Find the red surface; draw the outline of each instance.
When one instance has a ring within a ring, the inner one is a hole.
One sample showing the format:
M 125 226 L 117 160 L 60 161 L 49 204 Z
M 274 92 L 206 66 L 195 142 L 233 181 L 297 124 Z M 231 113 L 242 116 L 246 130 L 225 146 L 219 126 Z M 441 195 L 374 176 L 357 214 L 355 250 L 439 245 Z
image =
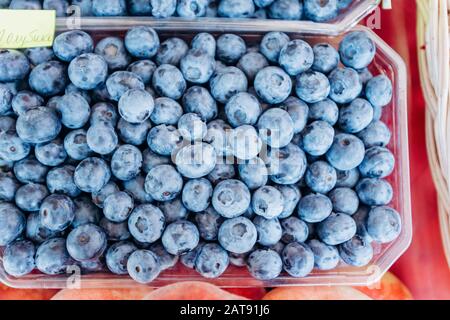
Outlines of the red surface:
M 421 90 L 417 59 L 416 24 L 416 14 L 415 1 L 407 0 L 395 0 L 393 4 L 393 10 L 382 10 L 381 17 L 381 29 L 375 31 L 392 47 L 402 56 L 409 68 L 409 108 L 408 113 L 409 121 L 410 158 L 412 211 L 413 215 L 413 241 L 411 247 L 393 267 L 392 271 L 408 286 L 416 299 L 450 299 L 450 269 L 445 260 L 439 228 L 436 194 L 431 175 L 426 152 L 425 135 L 425 105 Z

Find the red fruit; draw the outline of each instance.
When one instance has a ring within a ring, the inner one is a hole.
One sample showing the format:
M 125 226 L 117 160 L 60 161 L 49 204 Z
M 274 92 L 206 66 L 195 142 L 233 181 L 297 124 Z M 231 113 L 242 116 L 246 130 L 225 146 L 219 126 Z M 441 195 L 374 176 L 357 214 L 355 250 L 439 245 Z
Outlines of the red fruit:
M 8 287 L 0 283 L 0 300 L 48 300 L 59 290 L 41 289 L 17 289 Z
M 156 290 L 145 296 L 142 300 L 249 300 L 244 297 L 232 294 L 206 282 L 180 282 L 163 287 Z
M 146 295 L 150 293 L 152 289 L 145 286 L 140 286 L 136 285 L 136 287 L 124 289 L 63 289 L 53 296 L 52 300 L 140 300 Z
M 393 273 L 387 272 L 383 277 L 379 284 L 375 284 L 373 287 L 357 287 L 358 290 L 369 296 L 373 299 L 378 300 L 413 300 L 414 298 L 409 290 Z
M 290 287 L 278 288 L 271 291 L 265 296 L 264 296 L 263 300 L 370 300 L 372 299 L 359 291 L 351 287 L 335 286 L 337 287 Z
M 248 298 L 248 299 L 253 300 L 260 300 L 264 297 L 267 292 L 265 288 L 260 287 L 258 288 L 226 288 L 225 290 L 233 294 Z

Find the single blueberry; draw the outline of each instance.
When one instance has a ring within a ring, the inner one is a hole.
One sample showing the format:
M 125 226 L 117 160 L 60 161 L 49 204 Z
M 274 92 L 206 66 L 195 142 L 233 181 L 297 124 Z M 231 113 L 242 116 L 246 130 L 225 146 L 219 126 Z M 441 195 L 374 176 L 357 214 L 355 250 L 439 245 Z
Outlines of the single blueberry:
M 130 64 L 127 68 L 127 70 L 136 74 L 142 79 L 143 83 L 147 85 L 147 84 L 151 83 L 152 76 L 157 67 L 155 63 L 153 61 L 149 60 L 139 60 Z
M 331 270 L 337 267 L 339 263 L 340 259 L 339 252 L 337 248 L 333 246 L 328 245 L 316 239 L 314 239 L 307 242 L 307 244 L 310 248 L 314 255 L 314 264 L 317 269 L 322 270 Z
M 90 157 L 81 161 L 76 168 L 74 174 L 74 181 L 78 188 L 84 192 L 92 193 L 100 191 L 107 183 L 111 176 L 111 172 L 109 167 L 107 163 L 102 159 L 94 157 Z
M 234 179 L 236 175 L 235 167 L 231 164 L 221 163 L 217 163 L 213 170 L 208 174 L 207 178 L 213 185 L 217 185 L 219 182 L 230 179 Z
M 30 156 L 30 157 L 25 158 L 14 163 L 13 171 L 16 179 L 23 183 L 41 183 L 45 182 L 45 178 L 49 169 L 49 168 L 37 161 L 34 157 Z
M 68 195 L 70 197 L 74 197 L 78 196 L 81 192 L 78 188 L 74 182 L 74 177 L 75 167 L 70 165 L 65 165 L 63 166 L 54 168 L 48 172 L 46 180 L 48 189 L 51 193 L 59 193 Z
M 275 218 L 279 216 L 283 210 L 284 200 L 282 195 L 280 191 L 275 188 L 271 186 L 264 186 L 254 191 L 252 198 L 252 208 L 254 212 L 258 215 L 262 216 L 267 219 Z
M 345 242 L 351 239 L 356 233 L 356 224 L 354 219 L 350 216 L 346 214 L 342 213 L 333 213 L 327 218 L 318 224 L 316 230 L 320 240 L 329 245 L 337 245 Z
M 72 30 L 63 33 L 59 35 L 54 39 L 53 48 L 54 54 L 61 60 L 66 62 L 70 62 L 76 57 L 86 53 L 91 53 L 94 49 L 94 45 L 93 40 L 90 35 L 83 31 L 79 30 Z
M 260 245 L 268 247 L 274 245 L 280 241 L 282 236 L 283 231 L 280 223 L 278 219 L 276 218 L 267 219 L 261 216 L 257 216 L 253 219 L 253 223 L 257 229 L 258 237 L 257 241 Z
M 255 10 L 255 6 L 253 0 L 220 0 L 217 13 L 219 17 L 232 18 L 248 18 L 253 16 Z
M 365 99 L 357 98 L 348 105 L 340 107 L 338 123 L 340 127 L 344 132 L 351 133 L 356 133 L 361 131 L 367 127 L 371 123 L 373 119 L 373 108 L 369 102 Z
M 281 49 L 288 43 L 289 43 L 290 39 L 288 35 L 282 32 L 270 32 L 265 34 L 261 41 L 260 46 L 260 50 L 263 55 L 271 62 L 278 62 L 279 57 Z
M 304 0 L 303 5 L 304 3 L 304 14 L 306 19 L 316 22 L 327 22 L 336 18 L 339 12 L 338 5 L 338 0 L 329 0 L 325 1 L 319 0 Z
M 82 160 L 88 157 L 92 154 L 92 150 L 89 147 L 87 143 L 86 131 L 83 129 L 74 130 L 69 132 L 64 139 L 64 148 L 66 152 L 69 157 L 75 160 Z
M 104 204 L 103 212 L 106 218 L 114 222 L 123 222 L 127 220 L 132 211 L 134 207 L 134 201 L 132 197 L 128 193 L 124 192 L 117 192 L 110 195 L 105 199 Z
M 124 69 L 130 64 L 131 58 L 126 50 L 124 43 L 122 39 L 117 37 L 107 37 L 100 40 L 97 44 L 95 48 L 95 53 L 103 57 L 107 63 L 110 71 L 114 71 Z M 98 2 L 103 2 L 102 0 Z
M 38 270 L 45 274 L 50 275 L 64 274 L 64 273 L 68 272 L 70 267 L 76 264 L 70 256 L 66 248 L 66 239 L 62 238 L 54 238 L 46 241 L 39 246 L 36 252 L 35 259 L 35 263 Z
M 300 133 L 305 127 L 307 123 L 308 119 L 309 109 L 308 105 L 301 100 L 295 97 L 291 96 L 281 103 L 278 107 L 288 112 L 292 119 L 294 124 L 294 134 Z
M 265 143 L 274 148 L 282 148 L 288 145 L 292 139 L 294 134 L 294 123 L 288 112 L 278 108 L 271 108 L 263 113 L 260 117 L 258 121 L 257 125 L 259 132 L 261 138 Z
M 109 124 L 101 122 L 91 126 L 88 130 L 86 135 L 87 143 L 90 149 L 95 152 L 102 155 L 106 155 L 112 153 L 116 148 L 118 144 L 118 137 L 113 127 Z
M 268 14 L 269 18 L 273 19 L 290 20 L 300 20 L 303 15 L 303 2 L 296 0 L 275 0 L 268 8 Z
M 394 209 L 386 206 L 380 207 L 375 207 L 371 209 L 367 217 L 366 224 L 367 231 L 371 238 L 375 241 L 381 243 L 386 243 L 394 241 L 401 233 L 402 225 L 401 218 L 398 212 Z
M 16 115 L 22 115 L 28 111 L 28 110 L 36 108 L 44 105 L 44 99 L 36 93 L 29 91 L 25 90 L 23 91 L 19 91 L 13 98 L 11 102 L 11 106 Z
M 182 192 L 182 201 L 184 206 L 189 210 L 193 212 L 201 212 L 205 210 L 209 205 L 213 190 L 211 183 L 207 179 L 203 178 L 193 179 L 188 181 L 185 185 Z
M 24 214 L 14 205 L 3 201 L 0 205 L 0 246 L 5 246 L 7 245 L 19 237 L 25 229 L 26 225 L 26 218 Z
M 246 161 L 238 165 L 239 175 L 240 179 L 246 184 L 248 188 L 252 190 L 257 189 L 267 184 L 268 178 L 268 171 L 264 162 L 261 158 L 256 157 L 256 158 Z
M 178 125 L 178 129 L 180 134 L 188 141 L 194 141 L 203 139 L 207 132 L 207 128 L 206 124 L 201 120 L 200 116 L 195 113 L 186 113 L 179 118 Z
M 164 247 L 170 254 L 177 255 L 181 255 L 186 253 L 194 249 L 198 245 L 199 241 L 199 232 L 196 226 L 192 223 L 188 221 L 184 220 L 178 220 L 168 225 L 165 230 L 162 236 L 162 243 Z
M 258 52 L 248 52 L 240 58 L 239 62 L 237 63 L 237 67 L 243 71 L 247 77 L 249 81 L 253 81 L 257 73 L 262 69 L 268 66 L 269 64 L 265 56 Z
M 210 206 L 205 211 L 196 213 L 194 216 L 194 220 L 196 224 L 200 234 L 201 238 L 207 241 L 213 241 L 217 240 L 218 232 L 221 224 L 223 223 L 224 219 L 214 208 Z
M 342 259 L 346 264 L 353 266 L 360 267 L 368 265 L 372 259 L 374 254 L 373 249 L 370 243 L 360 236 L 357 235 L 350 240 L 340 245 L 339 246 L 339 252 Z
M 186 80 L 192 83 L 199 84 L 203 84 L 209 81 L 214 72 L 215 68 L 215 62 L 214 57 L 209 55 L 208 53 L 201 49 L 190 49 L 187 53 L 180 61 L 180 69 L 183 75 Z
M 13 177 L 12 177 L 5 175 L 0 175 L 0 201 L 4 201 L 9 202 L 13 201 L 16 193 L 19 187 L 20 187 L 20 183 Z
M 54 111 L 46 107 L 38 107 L 38 108 L 30 110 L 18 117 L 16 124 L 17 135 L 26 143 L 36 144 L 48 142 L 56 138 L 61 130 L 61 122 Z
M 21 277 L 28 274 L 34 270 L 35 266 L 35 254 L 36 250 L 34 245 L 31 241 L 25 240 L 18 240 L 8 245 L 5 249 L 3 256 L 3 266 L 6 272 L 7 273 L 15 277 Z
M 341 187 L 354 188 L 358 182 L 360 177 L 360 174 L 358 168 L 353 168 L 355 169 L 341 171 L 343 170 L 336 170 L 337 176 L 336 187 Z
M 131 29 L 126 33 L 124 40 L 126 48 L 131 55 L 136 58 L 141 59 L 147 59 L 151 58 L 156 55 L 159 48 L 160 43 L 158 35 L 154 29 L 149 27 L 143 26 L 139 26 Z
M 21 80 L 25 78 L 28 74 L 30 70 L 30 64 L 26 56 L 21 52 L 16 50 L 4 49 L 0 49 L 0 82 L 9 82 Z
M 180 174 L 176 170 L 173 166 L 169 165 L 160 165 L 151 169 L 147 175 L 145 182 L 145 188 L 146 192 L 150 194 L 155 200 L 160 201 L 166 201 L 173 200 L 177 195 L 181 193 L 183 186 L 183 180 Z
M 377 120 L 375 120 L 367 126 L 364 130 L 360 131 L 357 135 L 363 142 L 366 148 L 377 147 L 385 147 L 389 144 L 392 135 L 390 130 L 384 122 Z
M 330 85 L 327 77 L 322 73 L 315 71 L 307 71 L 298 75 L 296 79 L 296 93 L 299 98 L 308 103 L 315 103 L 324 100 L 329 95 L 330 91 Z
M 152 15 L 156 18 L 167 18 L 173 15 L 175 15 L 174 14 L 176 10 L 177 0 L 150 0 L 150 2 L 152 9 Z
M 111 0 L 107 1 L 101 0 L 92 0 L 92 11 L 93 15 L 98 17 L 119 16 L 125 16 L 127 7 L 126 0 Z
M 256 74 L 254 82 L 254 86 L 257 93 L 260 98 L 265 102 L 271 104 L 277 104 L 282 102 L 288 98 L 291 92 L 292 88 L 292 83 L 291 79 L 288 74 L 278 67 L 273 66 L 269 66 L 262 69 Z
M 86 53 L 78 56 L 70 62 L 68 69 L 68 74 L 69 78 L 74 85 L 78 88 L 85 90 L 91 90 L 96 88 L 105 82 L 108 74 L 108 65 L 105 59 L 100 55 L 92 53 Z
M 318 71 L 322 73 L 327 74 L 337 67 L 340 61 L 339 53 L 334 47 L 327 43 L 320 43 L 313 46 L 314 57 L 314 61 L 312 67 L 313 70 Z
M 119 101 L 122 96 L 128 91 L 132 89 L 141 89 L 141 90 L 145 89 L 144 83 L 143 83 L 141 78 L 137 75 L 131 72 L 127 71 L 117 71 L 108 77 L 107 82 L 106 80 L 106 85 L 108 92 L 113 100 Z
M 344 104 L 349 103 L 355 99 L 359 96 L 362 90 L 362 83 L 358 73 L 354 69 L 350 68 L 335 68 L 330 74 L 328 78 L 330 85 L 330 92 L 329 97 L 334 101 L 339 104 Z
M 300 199 L 298 207 L 298 216 L 303 220 L 309 223 L 315 223 L 320 222 L 324 220 L 329 217 L 332 212 L 333 206 L 331 200 L 326 196 L 322 194 L 310 194 Z
M 217 72 L 211 77 L 210 82 L 211 94 L 218 102 L 226 104 L 231 97 L 240 92 L 246 92 L 248 87 L 248 81 L 244 73 L 239 69 L 235 67 L 225 67 L 225 69 L 220 72 Z
M 363 162 L 359 165 L 359 169 L 362 175 L 362 176 L 370 178 L 384 178 L 390 175 L 393 171 L 395 167 L 395 158 L 391 151 L 386 148 L 382 147 L 372 147 L 366 151 Z
M 302 220 L 298 218 L 291 216 L 291 217 L 281 220 L 282 236 L 281 240 L 286 244 L 296 242 L 302 243 L 308 239 L 309 231 L 307 224 Z
M 246 50 L 246 44 L 244 40 L 240 36 L 233 34 L 223 34 L 217 39 L 216 46 L 216 54 L 217 58 L 226 64 L 233 65 L 237 63 L 241 57 L 245 54 Z
M 174 163 L 176 164 L 177 169 L 184 177 L 193 179 L 203 177 L 209 174 L 215 167 L 217 160 L 216 152 L 212 146 L 205 143 L 199 142 L 194 144 L 185 146 L 179 150 L 175 157 Z
M 154 88 L 159 95 L 171 98 L 176 100 L 182 97 L 187 87 L 186 82 L 181 71 L 176 67 L 172 65 L 168 64 L 161 64 L 155 71 L 153 75 L 152 82 Z
M 256 228 L 252 222 L 248 219 L 244 217 L 238 217 L 229 219 L 224 222 L 219 229 L 218 240 L 221 246 L 229 252 L 239 254 L 246 253 L 252 250 L 257 240 L 257 232 Z
M 197 113 L 201 117 L 203 121 L 209 121 L 213 119 L 217 116 L 218 112 L 217 104 L 210 92 L 206 89 L 202 87 L 198 86 L 191 86 L 186 92 L 183 96 L 182 101 L 183 106 L 186 112 L 191 113 Z M 245 91 L 245 89 L 242 89 L 238 91 Z M 240 76 L 239 79 L 243 79 Z
M 247 267 L 251 275 L 255 278 L 259 280 L 271 280 L 277 278 L 280 274 L 284 265 L 280 256 L 276 251 L 268 249 L 257 249 L 250 254 L 247 259 Z
M 133 243 L 126 241 L 123 241 L 112 244 L 108 249 L 106 253 L 106 264 L 109 270 L 114 274 L 123 275 L 128 273 L 127 268 L 127 262 L 129 257 L 133 252 L 137 250 L 137 248 Z
M 163 156 L 169 156 L 182 145 L 183 139 L 178 130 L 174 126 L 168 125 L 159 125 L 151 129 L 147 137 L 147 142 L 150 149 L 151 150 L 156 153 Z
M 350 134 L 337 134 L 334 139 L 333 143 L 326 155 L 328 161 L 335 169 L 340 170 L 351 170 L 357 167 L 361 164 L 364 159 L 364 154 L 365 150 L 363 142 L 355 136 Z
M 349 188 L 336 188 L 329 193 L 329 197 L 333 204 L 333 208 L 334 212 L 338 212 L 347 214 L 352 215 L 358 211 L 359 205 L 359 200 L 358 196 L 355 191 Z
M 272 149 L 268 151 L 267 159 L 263 159 L 266 163 L 272 181 L 278 184 L 287 185 L 294 184 L 300 181 L 306 171 L 307 161 L 305 154 L 299 147 L 291 143 L 281 149 Z
M 40 207 L 39 212 L 42 225 L 44 226 L 52 231 L 62 231 L 68 228 L 73 221 L 75 217 L 75 206 L 71 198 L 65 195 L 56 194 L 52 194 L 45 198 Z
M 313 64 L 314 60 L 314 55 L 313 50 L 310 45 L 306 42 L 300 39 L 296 39 L 289 42 L 281 49 L 278 62 L 281 67 L 291 76 L 296 76 L 310 69 Z
M 362 31 L 354 31 L 349 33 L 344 37 L 339 46 L 339 51 L 342 63 L 346 66 L 356 69 L 362 69 L 366 67 L 371 64 L 373 60 L 376 53 L 376 48 L 374 43 L 372 39 L 370 39 L 366 32 Z
M 145 121 L 139 124 L 135 124 L 128 122 L 122 118 L 118 122 L 117 128 L 117 132 L 121 140 L 126 143 L 132 145 L 139 146 L 143 144 L 146 140 L 149 131 L 151 127 L 150 121 Z
M 68 128 L 73 129 L 78 129 L 84 126 L 89 120 L 90 113 L 91 109 L 87 101 L 80 94 L 76 93 L 68 93 L 63 96 L 57 100 L 56 105 L 56 109 L 61 116 L 61 120 L 62 124 Z
M 310 120 L 315 121 L 324 121 L 333 126 L 337 123 L 339 115 L 339 109 L 336 103 L 328 98 L 323 100 L 309 105 L 309 111 L 308 116 Z
M 392 82 L 387 76 L 383 75 L 378 76 L 374 77 L 367 82 L 365 89 L 365 94 L 370 103 L 374 106 L 381 107 L 387 106 L 391 102 L 393 94 Z
M 215 243 L 207 243 L 200 249 L 195 260 L 195 270 L 199 273 L 206 278 L 217 278 L 224 273 L 227 268 L 229 264 L 229 258 L 227 252 L 219 245 Z
M 284 270 L 291 276 L 299 278 L 307 276 L 314 268 L 314 255 L 310 248 L 306 244 L 295 242 L 293 242 L 287 245 L 286 245 L 282 252 L 281 257 L 283 262 Z
M 185 56 L 189 49 L 188 45 L 186 43 L 183 39 L 175 37 L 166 39 L 164 42 L 162 42 L 156 55 L 155 60 L 158 65 L 169 64 L 177 67 L 180 63 L 181 59 Z
M 257 121 L 261 113 L 261 107 L 256 97 L 248 93 L 244 92 L 240 92 L 235 95 L 229 99 L 225 106 L 225 111 L 228 121 L 233 127 L 237 127 L 243 125 L 254 125 Z
M 115 127 L 118 121 L 119 116 L 116 107 L 112 104 L 108 102 L 100 102 L 91 107 L 90 121 L 90 125 L 92 126 L 99 123 L 106 123 L 114 127 Z
M 49 239 L 54 238 L 59 236 L 59 232 L 52 231 L 42 225 L 40 217 L 39 212 L 34 212 L 29 214 L 27 218 L 25 234 L 28 239 L 32 240 L 35 244 L 40 244 Z
M 135 178 L 140 172 L 142 165 L 142 154 L 140 150 L 136 147 L 132 145 L 125 144 L 116 149 L 111 159 L 111 171 L 114 176 L 119 180 L 126 181 Z
M 16 132 L 11 130 L 6 132 L 0 132 L 0 157 L 5 161 L 18 161 L 25 158 L 30 152 L 31 148 L 29 144 L 24 142 L 16 133 Z
M 77 261 L 91 261 L 99 258 L 103 254 L 106 249 L 107 245 L 107 236 L 105 232 L 101 228 L 96 225 L 92 224 L 86 224 L 75 228 L 68 234 L 66 242 L 67 249 L 71 257 Z
M 165 224 L 165 218 L 161 210 L 153 205 L 149 204 L 143 204 L 135 207 L 130 216 L 128 220 L 128 227 L 130 232 L 135 239 L 140 242 L 147 243 L 152 243 L 158 240 L 161 236 L 164 230 Z
M 213 192 L 212 199 L 212 205 L 217 212 L 226 218 L 233 218 L 237 217 L 241 215 L 247 210 L 250 205 L 251 200 L 251 196 L 249 191 L 246 185 L 242 182 L 238 180 L 231 179 L 220 182 L 215 188 Z

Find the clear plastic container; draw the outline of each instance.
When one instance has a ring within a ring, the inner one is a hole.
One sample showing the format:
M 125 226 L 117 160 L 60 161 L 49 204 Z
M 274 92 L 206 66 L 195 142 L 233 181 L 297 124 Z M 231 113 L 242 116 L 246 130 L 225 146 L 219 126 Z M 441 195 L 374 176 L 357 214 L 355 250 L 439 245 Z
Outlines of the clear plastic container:
M 394 242 L 384 245 L 376 245 L 374 249 L 375 255 L 370 265 L 359 268 L 340 265 L 337 269 L 330 271 L 322 271 L 314 270 L 307 278 L 294 278 L 283 274 L 277 279 L 265 282 L 254 279 L 248 273 L 245 268 L 238 268 L 230 266 L 226 273 L 219 278 L 209 280 L 202 277 L 194 271 L 184 267 L 179 263 L 173 268 L 165 271 L 148 286 L 157 287 L 180 281 L 206 281 L 222 287 L 269 287 L 309 285 L 369 285 L 378 281 L 381 277 L 404 252 L 409 246 L 412 236 L 412 229 L 410 195 L 410 183 L 407 118 L 407 88 L 406 67 L 401 57 L 376 35 L 371 30 L 358 25 L 354 30 L 364 31 L 376 43 L 377 53 L 374 62 L 370 68 L 375 74 L 382 73 L 386 74 L 393 82 L 393 99 L 390 105 L 385 107 L 382 120 L 388 125 L 392 132 L 392 140 L 388 147 L 394 154 L 396 161 L 395 171 L 388 179 L 394 190 L 394 198 L 391 205 L 401 214 L 403 226 L 400 236 Z M 108 273 L 98 273 L 79 275 L 75 267 L 69 275 L 49 276 L 36 272 L 21 278 L 15 278 L 6 274 L 0 262 L 0 280 L 9 286 L 23 288 L 60 288 L 80 285 L 86 288 L 131 287 L 135 285 L 134 281 L 127 276 L 118 276 Z M 170 26 L 164 23 L 147 20 L 145 24 L 150 25 L 157 29 L 162 39 L 175 35 L 190 40 L 200 30 L 221 30 L 221 25 L 205 23 L 201 26 L 196 23 L 186 21 L 175 26 Z M 131 25 L 144 24 L 141 20 L 115 20 L 114 24 L 102 23 L 88 18 L 83 24 L 83 29 L 91 33 L 95 40 L 112 35 L 122 36 Z M 291 38 L 302 38 L 312 44 L 325 41 L 337 46 L 343 35 L 336 37 L 324 34 L 319 36 L 317 29 L 297 34 L 295 28 L 290 31 Z M 235 31 L 250 44 L 258 42 L 265 32 L 244 31 L 248 27 L 242 26 L 242 31 Z M 271 30 L 278 29 L 277 25 L 273 25 Z
M 122 17 L 114 17 L 110 18 L 106 17 L 84 17 L 83 20 L 90 25 L 90 20 L 95 22 L 103 19 L 103 23 L 113 26 L 117 25 L 119 21 L 128 24 L 149 22 L 160 27 L 160 29 L 169 30 L 185 24 L 187 21 L 192 22 L 196 22 L 195 30 L 224 31 L 224 30 L 237 32 L 242 30 L 251 31 L 272 31 L 276 25 L 276 31 L 297 32 L 302 32 L 307 29 L 309 33 L 316 34 L 338 35 L 348 30 L 353 27 L 360 21 L 374 10 L 382 0 L 353 0 L 350 6 L 344 10 L 334 19 L 325 23 L 319 23 L 303 20 L 295 21 L 268 19 L 248 19 L 212 18 L 198 18 L 191 20 L 184 18 L 174 17 L 163 19 L 158 19 L 150 17 L 127 17 L 128 22 Z M 57 23 L 60 25 L 65 23 L 65 18 L 60 18 Z

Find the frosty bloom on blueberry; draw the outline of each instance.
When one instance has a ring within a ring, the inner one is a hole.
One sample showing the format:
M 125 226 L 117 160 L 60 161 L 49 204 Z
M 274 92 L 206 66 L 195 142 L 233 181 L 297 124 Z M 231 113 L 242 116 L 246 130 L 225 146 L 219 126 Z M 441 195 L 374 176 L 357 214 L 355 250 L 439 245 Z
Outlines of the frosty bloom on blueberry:
M 222 277 L 230 265 L 241 267 L 258 280 L 269 281 L 280 276 L 307 277 L 313 269 L 332 270 L 343 264 L 359 267 L 370 264 L 375 254 L 372 244 L 394 242 L 402 231 L 402 216 L 391 204 L 396 192 L 391 176 L 398 156 L 392 152 L 390 122 L 380 118 L 396 95 L 389 76 L 376 73 L 372 65 L 376 52 L 375 43 L 363 32 L 349 32 L 337 48 L 324 42 L 314 45 L 281 32 L 270 32 L 255 42 L 231 33 L 216 36 L 205 32 L 188 38 L 165 37 L 147 26 L 131 28 L 123 37 L 109 37 L 95 41 L 85 31 L 70 31 L 58 35 L 52 48 L 0 51 L 0 158 L 2 162 L 0 177 L 0 245 L 4 248 L 3 261 L 5 272 L 17 278 L 36 270 L 48 275 L 64 274 L 67 267 L 76 264 L 85 273 L 101 271 L 129 277 L 140 283 L 149 283 L 179 262 L 207 279 Z M 269 18 L 326 20 L 334 18 L 342 8 L 343 1 L 233 0 L 219 2 L 218 15 L 228 17 L 249 17 L 266 11 Z M 127 12 L 163 18 L 176 14 L 185 17 L 198 17 L 212 14 L 206 0 L 169 1 L 153 0 L 146 3 L 139 1 L 92 2 L 91 14 L 113 17 Z

